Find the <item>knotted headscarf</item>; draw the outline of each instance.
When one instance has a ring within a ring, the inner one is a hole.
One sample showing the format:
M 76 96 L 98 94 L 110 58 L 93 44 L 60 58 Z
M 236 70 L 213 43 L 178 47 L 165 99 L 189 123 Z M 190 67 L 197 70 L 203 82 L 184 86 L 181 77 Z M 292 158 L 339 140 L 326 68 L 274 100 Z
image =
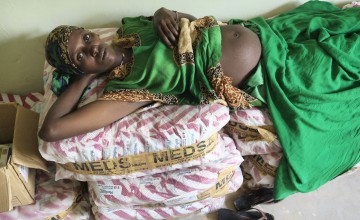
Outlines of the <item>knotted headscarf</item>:
M 61 25 L 52 30 L 48 36 L 46 43 L 46 56 L 47 62 L 51 65 L 56 68 L 53 73 L 52 85 L 51 88 L 54 93 L 58 96 L 62 93 L 75 77 L 79 75 L 84 74 L 81 70 L 77 68 L 70 58 L 68 50 L 68 44 L 69 38 L 72 32 L 81 28 L 73 26 Z

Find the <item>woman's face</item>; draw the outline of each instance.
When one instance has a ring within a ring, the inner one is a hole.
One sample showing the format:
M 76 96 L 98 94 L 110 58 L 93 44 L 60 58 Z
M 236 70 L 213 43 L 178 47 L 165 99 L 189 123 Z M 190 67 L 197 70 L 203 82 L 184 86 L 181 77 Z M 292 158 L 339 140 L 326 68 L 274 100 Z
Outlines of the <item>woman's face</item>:
M 112 46 L 108 45 L 101 41 L 97 34 L 84 29 L 79 29 L 72 32 L 69 38 L 68 46 L 68 50 L 71 61 L 81 70 L 86 73 L 103 73 L 112 69 L 119 65 L 119 57 L 117 52 Z

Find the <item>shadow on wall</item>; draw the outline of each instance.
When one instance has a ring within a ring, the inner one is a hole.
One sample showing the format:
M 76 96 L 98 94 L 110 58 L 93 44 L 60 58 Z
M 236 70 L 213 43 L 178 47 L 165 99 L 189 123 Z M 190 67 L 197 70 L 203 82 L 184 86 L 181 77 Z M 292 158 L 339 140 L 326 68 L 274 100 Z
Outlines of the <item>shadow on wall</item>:
M 259 16 L 263 16 L 265 18 L 269 18 L 277 15 L 291 10 L 302 4 L 301 2 L 290 2 L 285 4 L 271 11 L 265 13 Z M 338 3 L 334 5 L 338 7 L 339 8 L 341 8 L 346 4 L 350 3 L 352 1 L 345 1 L 342 3 Z
M 302 3 L 292 2 L 288 2 L 290 3 L 287 3 L 271 11 L 265 13 L 260 16 L 263 16 L 265 18 L 269 18 L 277 15 L 288 11 L 293 9 Z
M 40 92 L 43 90 L 42 85 L 42 72 L 44 61 L 44 53 L 43 46 L 45 37 L 29 38 L 25 34 L 9 40 L 1 42 L 0 45 L 1 56 L 0 63 L 0 92 L 5 93 L 10 93 L 22 95 L 25 95 L 31 92 Z M 20 69 L 19 66 L 23 66 Z
M 0 93 L 6 93 L 22 95 L 26 95 L 32 92 L 43 92 L 43 82 L 42 78 L 43 74 L 43 68 L 45 60 L 45 44 L 47 35 L 45 35 L 33 38 L 29 38 L 27 33 L 10 40 L 1 42 L 0 45 L 1 56 L 0 63 Z M 120 18 L 119 21 L 105 24 L 101 27 L 118 27 L 120 23 Z M 77 25 L 86 28 L 100 28 L 90 25 Z M 50 28 L 49 29 L 49 33 L 55 26 Z M 87 22 L 83 22 L 88 24 Z

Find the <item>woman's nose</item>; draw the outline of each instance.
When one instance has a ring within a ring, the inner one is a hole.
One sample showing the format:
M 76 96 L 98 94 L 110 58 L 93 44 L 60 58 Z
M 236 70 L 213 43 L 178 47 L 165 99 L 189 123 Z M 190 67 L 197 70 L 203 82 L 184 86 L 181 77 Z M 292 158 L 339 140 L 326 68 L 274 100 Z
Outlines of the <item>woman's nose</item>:
M 99 51 L 98 45 L 92 45 L 90 46 L 89 47 L 89 53 L 91 56 L 96 57 Z

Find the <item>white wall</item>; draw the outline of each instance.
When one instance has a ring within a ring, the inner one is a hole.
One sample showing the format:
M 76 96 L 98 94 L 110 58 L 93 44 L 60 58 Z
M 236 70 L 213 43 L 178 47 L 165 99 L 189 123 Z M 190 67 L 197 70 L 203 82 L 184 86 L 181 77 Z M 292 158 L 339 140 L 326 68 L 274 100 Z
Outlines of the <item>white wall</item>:
M 30 92 L 38 92 L 43 90 L 42 73 L 44 61 L 44 44 L 47 34 L 55 27 L 61 24 L 67 24 L 86 27 L 84 28 L 109 27 L 118 27 L 120 23 L 121 18 L 125 16 L 152 15 L 159 7 L 163 6 L 175 10 L 188 13 L 198 17 L 206 15 L 213 15 L 220 20 L 226 20 L 232 18 L 237 18 L 248 19 L 257 16 L 271 16 L 293 8 L 306 1 L 302 0 L 297 1 L 277 0 L 266 1 L 262 0 L 162 0 L 59 0 L 0 0 L 0 92 L 9 93 L 20 94 L 24 95 Z M 334 0 L 333 3 L 340 6 L 350 1 Z

